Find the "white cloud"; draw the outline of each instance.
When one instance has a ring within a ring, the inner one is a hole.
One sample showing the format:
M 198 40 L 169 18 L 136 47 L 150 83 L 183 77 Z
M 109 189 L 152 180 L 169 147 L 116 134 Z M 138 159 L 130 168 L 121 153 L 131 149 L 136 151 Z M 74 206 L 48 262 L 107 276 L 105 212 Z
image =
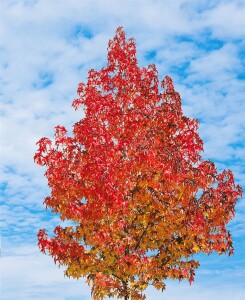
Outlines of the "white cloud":
M 236 53 L 237 49 L 235 45 L 229 44 L 227 43 L 225 46 L 218 50 L 213 51 L 210 53 L 206 53 L 202 56 L 192 61 L 189 68 L 190 76 L 187 77 L 189 82 L 201 80 L 199 81 L 214 81 L 223 83 L 224 81 L 227 82 L 227 79 L 230 79 L 230 72 L 237 72 L 242 67 Z
M 23 247 L 18 247 L 11 255 L 3 257 L 2 262 L 3 277 L 2 278 L 4 299 L 11 300 L 18 295 L 18 299 L 22 300 L 41 299 L 67 300 L 72 299 L 90 299 L 90 291 L 84 280 L 77 281 L 72 279 L 65 278 L 62 270 L 55 266 L 50 257 L 44 257 L 38 254 L 37 250 L 32 247 L 25 246 Z M 204 300 L 209 298 L 220 300 L 228 300 L 233 299 L 238 300 L 242 300 L 245 291 L 245 287 L 238 282 L 230 281 L 234 278 L 238 279 L 244 277 L 244 271 L 242 268 L 238 269 L 227 269 L 222 271 L 215 269 L 203 269 L 197 272 L 195 281 L 191 287 L 188 282 L 184 281 L 180 283 L 177 282 L 167 281 L 167 288 L 163 293 L 157 291 L 151 287 L 147 289 L 146 293 L 149 300 L 158 299 L 168 299 L 177 300 L 181 298 L 193 300 L 196 299 Z M 210 280 L 211 276 L 214 279 Z
M 211 10 L 207 12 L 203 15 L 203 19 L 205 19 L 206 26 L 208 26 L 212 31 L 213 36 L 219 37 L 223 37 L 225 39 L 242 39 L 245 35 L 244 31 L 245 21 L 244 17 L 245 13 L 245 6 L 243 1 L 225 1 L 225 3 L 215 7 Z
M 49 257 L 42 257 L 38 254 L 32 252 L 27 249 L 23 248 L 21 249 L 26 255 L 6 256 L 2 258 L 2 267 L 3 272 L 2 281 L 3 286 L 2 295 L 6 300 L 10 300 L 15 299 L 17 295 L 20 300 L 42 299 L 55 300 L 59 300 L 74 299 L 75 296 L 78 299 L 90 299 L 90 290 L 82 281 L 78 282 L 75 280 L 64 278 L 64 274 L 52 261 Z

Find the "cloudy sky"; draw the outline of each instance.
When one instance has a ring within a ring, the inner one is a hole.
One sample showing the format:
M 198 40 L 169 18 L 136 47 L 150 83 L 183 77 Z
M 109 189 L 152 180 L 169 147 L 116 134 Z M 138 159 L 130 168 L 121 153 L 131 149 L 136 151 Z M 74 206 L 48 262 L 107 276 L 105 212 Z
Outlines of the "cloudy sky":
M 0 0 L 0 140 L 1 180 L 0 191 L 1 195 L 2 287 L 3 299 L 8 300 L 16 299 L 21 300 L 77 300 L 90 299 L 90 291 L 83 281 L 77 281 L 65 278 L 61 269 L 57 268 L 50 257 L 40 254 L 37 247 L 36 234 L 39 228 L 46 228 L 51 231 L 59 221 L 58 217 L 50 214 L 42 205 L 43 199 L 49 193 L 43 174 L 45 170 L 33 163 L 33 157 L 38 139 L 44 136 L 52 138 L 54 126 L 61 124 L 71 130 L 72 124 L 84 116 L 81 110 L 75 112 L 71 106 L 71 102 L 76 96 L 77 83 L 85 80 L 89 69 L 99 69 L 106 64 L 107 44 L 118 26 L 123 26 L 128 36 L 136 39 L 139 64 L 144 65 L 155 63 L 161 78 L 170 74 L 182 98 L 184 112 L 187 116 L 198 118 L 200 122 L 200 135 L 205 144 L 205 158 L 215 161 L 219 169 L 230 168 L 234 172 L 237 183 L 244 187 L 245 183 L 244 144 L 245 112 L 245 4 L 243 0 L 68 0 Z M 167 282 L 167 291 L 162 294 L 148 288 L 147 299 L 164 299 L 168 300 L 189 299 L 243 300 L 245 293 L 245 260 L 244 256 L 245 240 L 245 202 L 241 199 L 238 203 L 236 216 L 229 226 L 234 239 L 235 255 L 231 257 L 214 255 L 208 256 L 200 255 L 201 266 L 197 272 L 195 281 L 191 288 L 187 282 Z

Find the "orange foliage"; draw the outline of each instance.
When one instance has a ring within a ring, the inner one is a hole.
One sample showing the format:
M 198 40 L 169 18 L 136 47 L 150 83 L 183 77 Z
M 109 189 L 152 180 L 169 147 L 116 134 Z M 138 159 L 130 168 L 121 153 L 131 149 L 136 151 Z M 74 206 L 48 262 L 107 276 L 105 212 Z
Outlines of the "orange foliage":
M 35 162 L 47 168 L 46 175 L 52 193 L 43 203 L 55 213 L 59 213 L 62 220 L 70 220 L 74 222 L 73 226 L 63 228 L 58 225 L 54 231 L 54 237 L 49 238 L 44 229 L 38 232 L 38 242 L 41 252 L 47 251 L 60 265 L 66 266 L 65 274 L 76 278 L 85 277 L 92 288 L 93 299 L 102 299 L 106 296 L 115 296 L 126 299 L 145 299 L 143 292 L 149 284 L 158 289 L 165 289 L 164 279 L 169 278 L 181 280 L 185 278 L 191 283 L 194 279 L 194 271 L 200 264 L 191 257 L 201 251 L 209 254 L 213 251 L 231 254 L 233 250 L 231 236 L 225 227 L 234 215 L 236 202 L 242 193 L 241 187 L 235 185 L 232 172 L 228 170 L 218 174 L 213 162 L 202 160 L 203 143 L 197 132 L 198 122 L 183 115 L 180 96 L 174 89 L 171 78 L 167 77 L 160 83 L 155 65 L 140 68 L 137 63 L 135 43 L 133 39 L 126 40 L 124 31 L 119 27 L 113 40 L 109 40 L 108 55 L 108 66 L 99 71 L 90 70 L 87 83 L 80 83 L 78 89 L 78 98 L 73 103 L 75 110 L 82 106 L 85 111 L 85 117 L 74 125 L 73 136 L 69 137 L 65 128 L 58 125 L 55 130 L 55 142 L 43 137 L 38 143 L 39 148 L 35 156 Z

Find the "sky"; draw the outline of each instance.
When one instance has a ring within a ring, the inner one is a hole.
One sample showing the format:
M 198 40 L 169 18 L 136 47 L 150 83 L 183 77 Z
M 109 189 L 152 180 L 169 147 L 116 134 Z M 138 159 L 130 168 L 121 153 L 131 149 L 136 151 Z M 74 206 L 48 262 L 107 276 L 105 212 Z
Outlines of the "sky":
M 192 118 L 197 118 L 200 123 L 199 135 L 204 141 L 204 158 L 214 161 L 219 170 L 231 169 L 238 184 L 245 186 L 244 136 L 245 120 L 245 6 L 244 0 L 197 0 L 115 0 L 0 0 L 0 168 L 2 273 L 1 287 L 2 299 L 9 300 L 15 299 L 22 300 L 83 300 L 91 299 L 90 290 L 83 280 L 76 281 L 64 277 L 63 270 L 54 265 L 53 259 L 38 252 L 36 233 L 41 227 L 50 231 L 60 222 L 58 216 L 52 214 L 41 204 L 49 192 L 44 174 L 45 170 L 34 164 L 33 159 L 37 141 L 44 136 L 52 138 L 54 126 L 63 125 L 72 131 L 72 125 L 84 116 L 83 111 L 79 110 L 75 112 L 71 105 L 76 93 L 78 83 L 86 81 L 87 73 L 91 68 L 98 70 L 107 64 L 107 44 L 118 26 L 123 26 L 128 38 L 135 37 L 139 64 L 143 66 L 154 63 L 158 69 L 160 80 L 167 75 L 172 77 L 177 91 L 181 94 L 184 114 Z M 245 202 L 243 198 L 237 203 L 235 219 L 228 226 L 233 237 L 235 252 L 234 256 L 199 255 L 200 266 L 196 273 L 195 281 L 191 286 L 186 282 L 167 281 L 167 290 L 162 293 L 152 289 L 147 289 L 147 299 L 175 300 L 180 299 L 189 299 L 243 300 L 245 295 L 245 252 Z

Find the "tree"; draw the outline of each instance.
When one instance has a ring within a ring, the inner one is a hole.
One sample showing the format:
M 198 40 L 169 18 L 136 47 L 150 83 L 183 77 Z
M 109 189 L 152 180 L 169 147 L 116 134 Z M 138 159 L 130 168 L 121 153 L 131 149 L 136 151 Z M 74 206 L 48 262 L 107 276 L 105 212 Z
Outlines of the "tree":
M 92 288 L 93 299 L 102 299 L 106 296 L 114 296 L 125 299 L 145 299 L 143 292 L 149 284 L 158 289 L 165 289 L 165 278 L 194 280 L 194 270 L 200 265 L 192 256 L 201 251 L 208 254 L 213 252 L 233 254 L 231 233 L 225 227 L 234 215 L 236 202 L 242 194 L 242 189 L 235 184 L 232 172 L 228 170 L 218 173 L 213 162 L 201 159 L 203 144 L 198 134 L 198 121 L 184 116 L 182 112 L 180 96 L 174 89 L 171 78 L 167 77 L 160 83 L 155 65 L 140 68 L 137 63 L 135 43 L 133 39 L 126 40 L 124 30 L 120 26 L 116 32 L 114 39 L 109 41 L 108 52 L 108 66 L 99 71 L 89 70 L 87 84 L 80 83 L 77 91 L 79 96 L 72 104 L 75 110 L 82 106 L 85 111 L 85 118 L 74 124 L 72 137 L 67 135 L 67 130 L 61 126 L 55 127 L 55 142 L 43 137 L 38 143 L 38 149 L 34 157 L 35 162 L 47 168 L 45 175 L 52 194 L 43 201 L 47 208 L 60 215 L 61 220 L 71 220 L 73 225 L 65 227 L 57 226 L 54 231 L 54 237 L 50 238 L 43 228 L 38 234 L 38 244 L 42 252 L 48 252 L 58 264 L 66 267 L 65 275 L 76 278 L 85 277 Z

